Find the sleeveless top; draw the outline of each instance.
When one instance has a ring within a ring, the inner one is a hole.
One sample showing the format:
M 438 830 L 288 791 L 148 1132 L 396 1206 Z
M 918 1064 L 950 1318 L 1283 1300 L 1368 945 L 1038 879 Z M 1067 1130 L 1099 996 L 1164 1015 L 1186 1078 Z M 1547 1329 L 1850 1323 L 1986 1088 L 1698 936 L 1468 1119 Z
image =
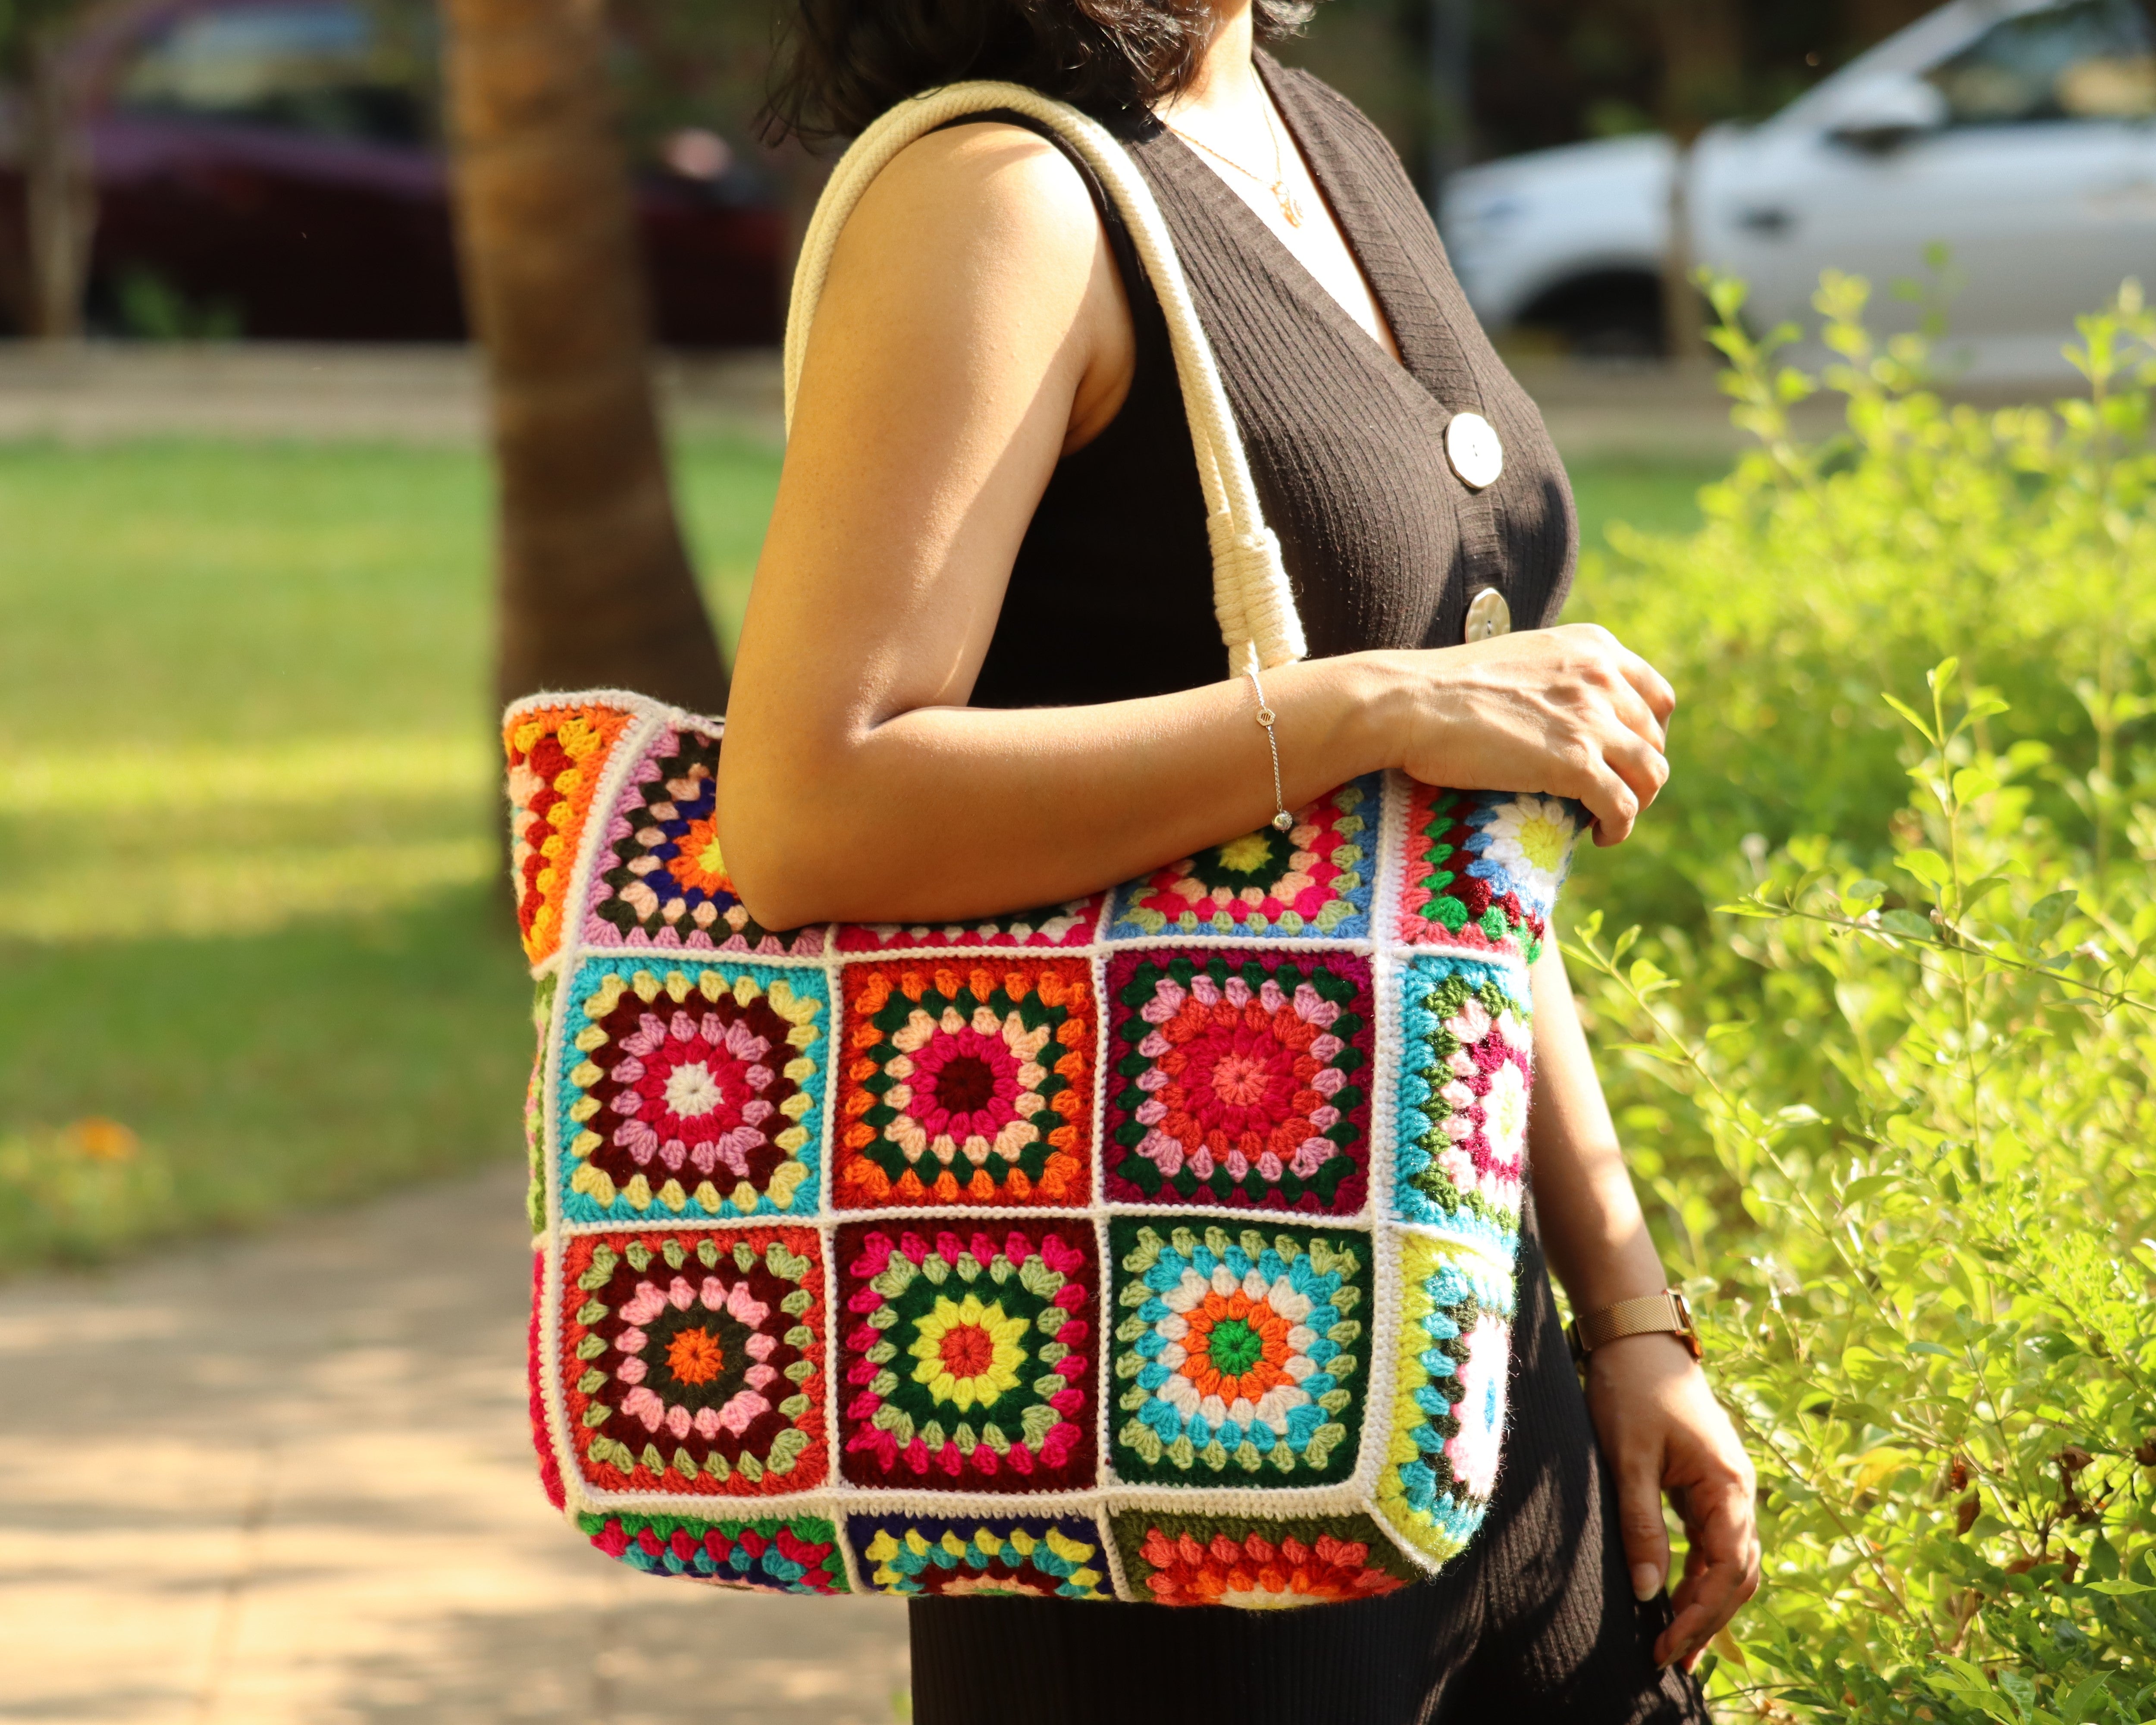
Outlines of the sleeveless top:
M 1578 532 L 1569 486 L 1537 410 L 1496 356 L 1466 301 L 1429 215 L 1383 134 L 1327 85 L 1259 54 L 1259 69 L 1354 252 L 1403 355 L 1398 363 L 1330 295 L 1230 187 L 1173 132 L 1149 120 L 1126 141 L 1159 203 L 1213 346 L 1270 524 L 1281 540 L 1312 656 L 1459 644 L 1470 597 L 1485 585 L 1502 589 L 1517 629 L 1547 626 L 1558 614 L 1573 576 Z M 990 707 L 1084 704 L 1171 692 L 1221 680 L 1229 670 L 1214 613 L 1203 504 L 1163 317 L 1115 213 L 1094 186 L 1132 313 L 1137 353 L 1128 397 L 1109 426 L 1055 468 L 1020 547 L 971 704 Z M 1479 412 L 1496 429 L 1506 455 L 1502 476 L 1479 494 L 1457 479 L 1444 454 L 1445 426 L 1455 411 Z

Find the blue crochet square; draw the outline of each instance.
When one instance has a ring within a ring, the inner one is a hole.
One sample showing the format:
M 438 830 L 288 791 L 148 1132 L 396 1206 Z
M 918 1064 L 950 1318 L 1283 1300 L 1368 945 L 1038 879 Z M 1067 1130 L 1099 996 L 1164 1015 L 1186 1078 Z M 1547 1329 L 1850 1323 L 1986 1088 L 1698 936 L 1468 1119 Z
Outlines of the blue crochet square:
M 1172 1216 L 1115 1218 L 1110 1230 L 1115 1296 L 1112 1469 L 1124 1481 L 1205 1487 L 1292 1487 L 1338 1482 L 1353 1474 L 1366 1407 L 1373 1242 L 1365 1232 L 1279 1226 L 1204 1227 Z

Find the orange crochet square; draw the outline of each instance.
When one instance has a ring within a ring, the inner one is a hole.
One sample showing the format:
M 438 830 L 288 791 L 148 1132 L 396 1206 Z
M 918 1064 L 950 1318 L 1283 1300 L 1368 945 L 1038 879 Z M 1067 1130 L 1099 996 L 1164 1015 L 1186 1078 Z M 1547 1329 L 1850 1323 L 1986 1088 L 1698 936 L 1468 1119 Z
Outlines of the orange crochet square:
M 612 749 L 634 716 L 619 709 L 589 705 L 521 709 L 510 717 L 503 730 L 511 811 L 511 857 L 520 929 L 527 959 L 536 965 L 559 947 L 569 880 L 594 794 Z
M 850 965 L 843 978 L 844 1057 L 840 1082 L 834 1176 L 834 1203 L 849 1209 L 927 1205 L 1084 1205 L 1089 1199 L 1097 1010 L 1089 963 L 1083 959 L 953 958 Z

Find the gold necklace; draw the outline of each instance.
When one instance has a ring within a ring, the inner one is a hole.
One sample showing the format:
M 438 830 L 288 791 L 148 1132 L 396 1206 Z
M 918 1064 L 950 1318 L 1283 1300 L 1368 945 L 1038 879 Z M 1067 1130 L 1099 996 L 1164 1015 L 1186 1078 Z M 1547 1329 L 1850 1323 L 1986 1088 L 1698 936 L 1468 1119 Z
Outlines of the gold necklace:
M 1275 157 L 1275 177 L 1268 182 L 1264 176 L 1170 122 L 1163 121 L 1172 132 L 1267 189 L 1277 203 L 1282 218 L 1291 227 L 1300 228 L 1305 219 L 1302 208 L 1286 178 L 1281 141 L 1273 119 L 1270 101 L 1261 104 L 1268 132 L 1272 142 Z

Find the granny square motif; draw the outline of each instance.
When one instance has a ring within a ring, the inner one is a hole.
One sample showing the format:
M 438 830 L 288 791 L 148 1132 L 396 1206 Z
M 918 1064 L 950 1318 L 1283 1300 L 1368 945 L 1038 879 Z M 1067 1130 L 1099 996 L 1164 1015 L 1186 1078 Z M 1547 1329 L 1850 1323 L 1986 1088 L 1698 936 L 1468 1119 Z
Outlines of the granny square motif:
M 847 966 L 841 973 L 844 1016 L 834 1190 L 839 1206 L 1069 1204 L 1088 1192 L 1097 1012 L 1090 963 L 1084 957 L 1039 958 L 988 952 Z
M 1114 953 L 1106 965 L 1111 1030 L 1105 1145 L 1107 1195 L 1117 1201 L 1354 1214 L 1366 1199 L 1374 1008 L 1368 959 L 1348 952 L 1214 951 L 1183 947 Z
M 1270 827 L 1070 903 L 959 923 L 762 928 L 727 877 L 713 814 L 722 726 L 629 694 L 543 696 L 506 720 L 519 916 L 535 978 L 538 1057 L 525 1106 L 536 1260 L 531 1360 L 534 1435 L 547 1490 L 583 1538 L 644 1574 L 773 1593 L 1025 1595 L 1268 1609 L 1372 1597 L 1432 1573 L 1464 1548 L 1483 1519 L 1502 1452 L 1532 1053 L 1529 977 L 1583 814 L 1558 799 L 1432 789 L 1388 773 L 1348 784 Z

